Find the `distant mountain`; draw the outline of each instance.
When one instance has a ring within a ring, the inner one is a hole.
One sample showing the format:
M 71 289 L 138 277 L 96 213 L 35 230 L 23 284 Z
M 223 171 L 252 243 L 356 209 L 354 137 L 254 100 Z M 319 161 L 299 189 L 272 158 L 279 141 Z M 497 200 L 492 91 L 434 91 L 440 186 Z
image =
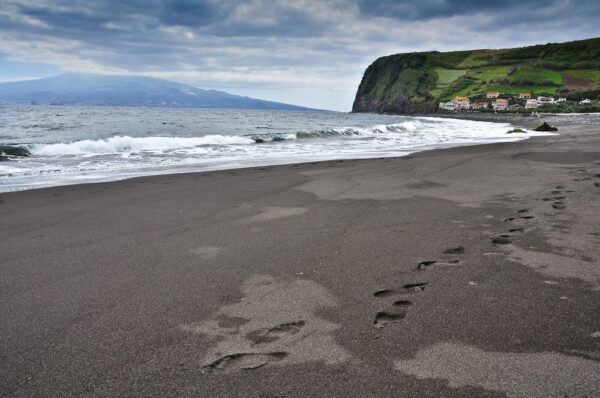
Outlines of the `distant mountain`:
M 486 93 L 491 91 L 511 94 L 528 93 L 532 95 L 559 95 L 573 101 L 578 101 L 584 98 L 600 99 L 600 38 L 509 49 L 457 51 L 451 52 L 421 52 L 397 54 L 379 58 L 366 69 L 356 95 L 352 112 L 373 112 L 399 114 L 437 112 L 439 101 L 446 101 L 458 96 L 469 96 L 471 100 L 486 99 Z
M 0 103 L 108 106 L 138 106 L 183 107 L 284 110 L 310 110 L 303 107 L 230 94 L 222 91 L 200 89 L 187 85 L 156 78 L 133 76 L 119 76 L 73 73 L 66 73 L 56 76 L 47 78 L 14 82 L 0 83 Z

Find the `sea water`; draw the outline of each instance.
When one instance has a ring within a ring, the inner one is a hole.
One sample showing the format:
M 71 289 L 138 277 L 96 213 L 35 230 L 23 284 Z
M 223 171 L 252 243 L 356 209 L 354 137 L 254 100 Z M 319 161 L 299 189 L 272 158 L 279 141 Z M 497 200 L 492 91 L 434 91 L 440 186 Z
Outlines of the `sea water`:
M 494 123 L 442 118 L 359 114 L 319 111 L 292 111 L 168 108 L 80 107 L 50 106 L 0 106 L 0 145 L 20 145 L 28 147 L 32 156 L 13 158 L 0 162 L 0 192 L 88 182 L 108 181 L 146 175 L 226 169 L 338 159 L 351 159 L 400 156 L 427 149 L 505 141 L 521 140 L 533 134 L 506 134 L 513 126 L 506 123 Z

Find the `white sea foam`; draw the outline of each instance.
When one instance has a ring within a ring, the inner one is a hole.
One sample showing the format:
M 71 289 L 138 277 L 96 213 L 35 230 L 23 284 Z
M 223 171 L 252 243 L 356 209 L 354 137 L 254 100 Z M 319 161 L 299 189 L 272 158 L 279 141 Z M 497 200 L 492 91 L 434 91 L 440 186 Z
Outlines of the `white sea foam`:
M 252 139 L 247 137 L 215 135 L 210 135 L 201 137 L 141 137 L 119 136 L 96 140 L 83 140 L 70 143 L 37 144 L 32 147 L 32 153 L 36 156 L 88 155 L 116 154 L 117 153 L 132 153 L 145 151 L 156 152 L 160 152 L 179 149 L 188 149 L 200 146 L 215 145 L 241 145 L 255 143 Z

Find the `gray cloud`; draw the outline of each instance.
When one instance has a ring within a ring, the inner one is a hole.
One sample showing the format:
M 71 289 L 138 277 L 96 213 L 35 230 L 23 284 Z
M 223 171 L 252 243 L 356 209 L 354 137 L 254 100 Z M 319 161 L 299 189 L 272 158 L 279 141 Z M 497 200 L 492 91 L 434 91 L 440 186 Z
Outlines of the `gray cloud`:
M 54 64 L 65 70 L 110 73 L 144 74 L 173 79 L 202 87 L 226 89 L 248 95 L 260 93 L 273 99 L 310 105 L 348 109 L 362 72 L 376 57 L 396 52 L 422 50 L 444 50 L 508 46 L 567 40 L 598 36 L 600 31 L 595 19 L 600 13 L 600 1 L 545 0 L 489 2 L 470 0 L 422 0 L 418 2 L 385 0 L 116 0 L 3 0 L 0 4 L 0 51 L 15 60 Z
M 400 20 L 426 20 L 434 18 L 455 16 L 462 15 L 471 15 L 488 12 L 503 12 L 507 10 L 514 14 L 516 10 L 527 11 L 535 10 L 540 7 L 544 8 L 560 2 L 555 0 L 532 0 L 528 1 L 518 0 L 489 1 L 473 0 L 421 0 L 417 2 L 413 1 L 399 0 L 360 0 L 359 5 L 362 15 L 393 17 Z

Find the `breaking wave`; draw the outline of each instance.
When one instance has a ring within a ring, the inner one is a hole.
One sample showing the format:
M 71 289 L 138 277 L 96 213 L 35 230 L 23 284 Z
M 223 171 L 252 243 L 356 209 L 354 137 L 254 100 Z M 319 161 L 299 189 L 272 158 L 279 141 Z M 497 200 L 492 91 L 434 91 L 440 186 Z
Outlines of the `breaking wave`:
M 291 133 L 271 133 L 244 135 L 242 136 L 210 135 L 199 137 L 144 137 L 116 136 L 108 138 L 95 140 L 82 140 L 69 143 L 36 144 L 31 147 L 32 154 L 38 156 L 53 156 L 76 155 L 85 156 L 147 152 L 154 152 L 159 153 L 193 149 L 198 147 L 211 146 L 246 145 L 250 144 L 308 139 L 353 138 L 364 138 L 415 131 L 419 126 L 418 122 L 409 121 L 404 123 L 387 125 L 379 125 L 369 128 L 354 128 L 350 127 L 337 129 L 330 129 Z
M 291 134 L 279 134 L 275 133 L 253 134 L 248 136 L 258 143 L 302 139 L 316 139 L 339 138 L 364 138 L 381 136 L 386 134 L 390 134 L 415 131 L 423 124 L 418 121 L 406 121 L 408 122 L 386 125 L 378 125 L 368 128 L 344 127 L 346 128 L 317 130 L 307 132 L 301 131 Z
M 122 153 L 149 152 L 161 152 L 205 146 L 216 145 L 236 145 L 251 144 L 255 142 L 248 137 L 234 136 L 209 135 L 201 137 L 141 137 L 119 136 L 112 137 L 105 139 L 76 141 L 71 143 L 37 144 L 32 146 L 32 153 L 37 156 L 85 155 L 104 155 Z

